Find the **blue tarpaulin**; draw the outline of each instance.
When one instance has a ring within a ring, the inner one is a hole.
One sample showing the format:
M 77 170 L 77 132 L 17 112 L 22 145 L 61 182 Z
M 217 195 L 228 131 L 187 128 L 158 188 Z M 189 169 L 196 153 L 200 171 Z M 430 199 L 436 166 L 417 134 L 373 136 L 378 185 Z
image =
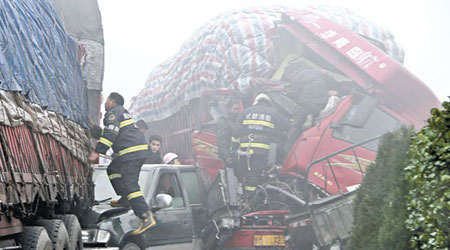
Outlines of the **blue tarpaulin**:
M 87 94 L 78 60 L 78 46 L 66 32 L 52 4 L 46 0 L 35 1 L 25 0 L 16 0 L 14 1 L 0 1 L 0 89 L 11 91 L 17 91 L 29 98 L 31 102 L 36 103 L 51 111 L 58 113 L 80 124 L 85 125 L 87 118 Z

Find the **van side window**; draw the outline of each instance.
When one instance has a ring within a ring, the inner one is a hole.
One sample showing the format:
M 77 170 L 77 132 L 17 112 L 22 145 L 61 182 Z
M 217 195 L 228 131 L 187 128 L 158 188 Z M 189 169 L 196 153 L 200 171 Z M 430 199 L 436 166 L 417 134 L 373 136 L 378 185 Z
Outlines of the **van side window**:
M 195 172 L 181 172 L 181 178 L 186 188 L 190 204 L 193 205 L 198 204 L 202 204 L 202 200 L 201 195 L 198 178 Z
M 180 208 L 185 207 L 185 204 L 182 192 L 181 191 L 179 182 L 175 174 L 171 173 L 162 173 L 159 178 L 157 188 L 155 193 L 155 197 L 158 194 L 167 194 L 171 196 L 172 196 L 172 204 L 171 208 Z

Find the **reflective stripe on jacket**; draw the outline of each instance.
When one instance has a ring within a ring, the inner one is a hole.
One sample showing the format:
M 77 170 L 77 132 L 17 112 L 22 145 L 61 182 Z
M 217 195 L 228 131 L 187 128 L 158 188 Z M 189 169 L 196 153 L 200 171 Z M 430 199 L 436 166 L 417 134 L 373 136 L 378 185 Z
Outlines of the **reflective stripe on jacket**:
M 246 151 L 252 153 L 267 154 L 270 149 L 270 144 L 275 143 L 279 144 L 282 143 L 282 137 L 283 131 L 287 130 L 289 121 L 278 114 L 276 110 L 270 106 L 264 103 L 259 103 L 247 108 L 241 113 L 237 119 L 238 126 L 235 131 L 234 138 L 239 138 L 239 146 L 242 151 Z
M 128 159 L 139 159 L 146 158 L 148 154 L 148 145 L 144 135 L 135 125 L 134 121 L 126 109 L 121 106 L 117 105 L 107 111 L 103 120 L 104 128 L 98 141 L 95 151 L 104 155 L 111 146 L 115 154 L 116 152 L 120 157 Z

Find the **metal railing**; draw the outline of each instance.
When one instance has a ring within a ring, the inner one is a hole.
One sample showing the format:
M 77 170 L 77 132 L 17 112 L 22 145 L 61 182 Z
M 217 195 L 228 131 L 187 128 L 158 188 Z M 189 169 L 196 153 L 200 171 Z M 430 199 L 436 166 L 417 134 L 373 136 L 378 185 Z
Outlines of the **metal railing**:
M 364 141 L 354 144 L 343 149 L 335 152 L 333 153 L 320 158 L 309 163 L 306 169 L 305 176 L 305 180 L 306 180 L 304 185 L 305 195 L 305 199 L 308 204 L 309 202 L 309 185 L 310 187 L 309 178 L 309 173 L 311 168 L 316 164 L 323 161 L 326 161 L 329 167 L 334 179 L 337 186 L 340 194 L 342 194 L 343 193 L 340 185 L 332 165 L 329 159 L 339 154 L 347 151 L 352 150 L 353 153 L 360 172 L 363 177 L 364 175 L 364 171 L 363 173 L 362 169 L 358 156 L 355 150 L 356 147 L 363 145 L 378 139 L 382 137 L 384 135 L 379 135 L 374 137 L 373 137 Z M 327 179 L 325 179 L 325 186 L 326 188 Z

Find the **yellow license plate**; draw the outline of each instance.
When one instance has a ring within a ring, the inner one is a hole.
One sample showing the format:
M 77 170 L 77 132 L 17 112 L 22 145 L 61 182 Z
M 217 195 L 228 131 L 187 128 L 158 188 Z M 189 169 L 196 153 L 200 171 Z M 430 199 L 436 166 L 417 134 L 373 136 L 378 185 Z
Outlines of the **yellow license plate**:
M 285 246 L 285 237 L 282 235 L 254 235 L 253 240 L 254 247 L 255 246 Z

